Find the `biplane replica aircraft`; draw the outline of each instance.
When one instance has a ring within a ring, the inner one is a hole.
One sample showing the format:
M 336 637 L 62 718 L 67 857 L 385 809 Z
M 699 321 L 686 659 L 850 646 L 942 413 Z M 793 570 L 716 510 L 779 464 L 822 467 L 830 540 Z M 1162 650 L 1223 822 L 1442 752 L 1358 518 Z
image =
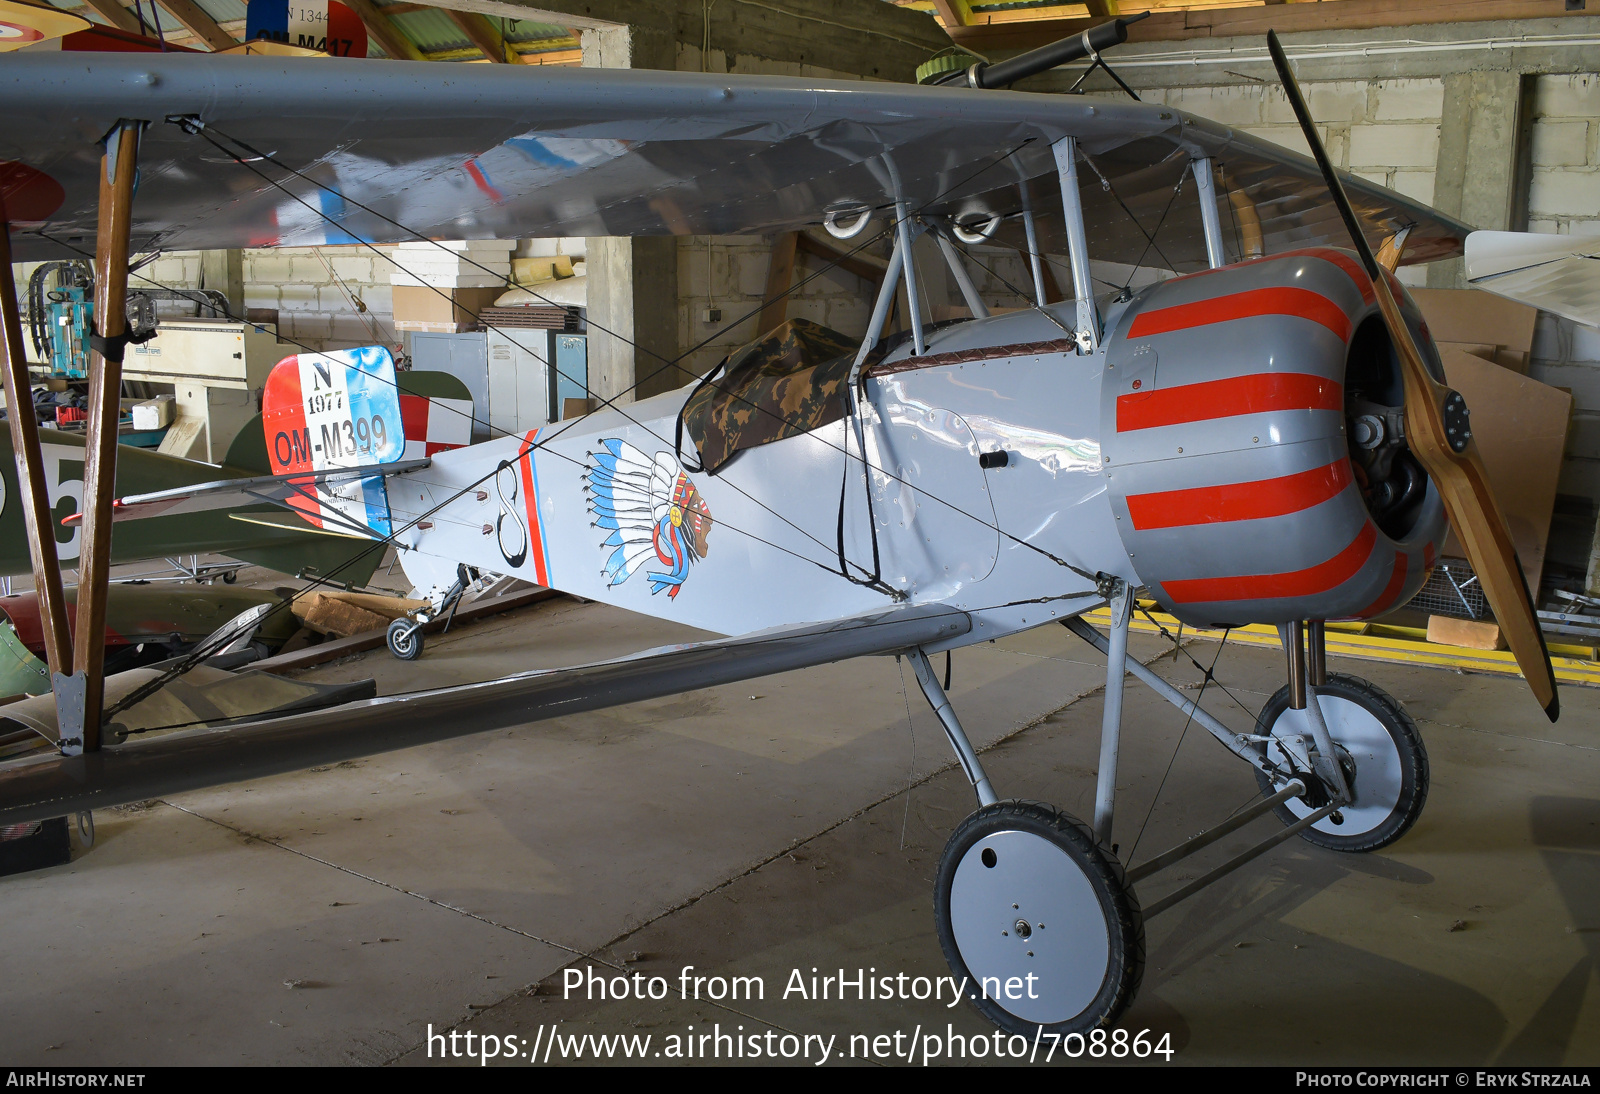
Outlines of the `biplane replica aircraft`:
M 417 585 L 448 583 L 461 566 L 494 571 L 727 636 L 610 661 L 101 747 L 106 712 L 82 661 L 54 662 L 65 752 L 0 772 L 0 823 L 56 816 L 865 655 L 906 656 L 978 799 L 945 848 L 935 885 L 938 934 L 952 969 L 975 985 L 1027 978 L 1027 999 L 985 993 L 973 1003 L 1007 1031 L 1080 1031 L 1113 1023 L 1140 986 L 1145 921 L 1249 857 L 1296 835 L 1342 853 L 1382 848 L 1414 824 L 1429 789 L 1425 745 L 1399 702 L 1367 682 L 1325 670 L 1322 621 L 1380 615 L 1413 596 L 1433 564 L 1449 519 L 1461 537 L 1540 708 L 1557 717 L 1556 688 L 1525 584 L 1474 447 L 1468 414 L 1393 267 L 1459 255 L 1468 226 L 1329 166 L 1276 40 L 1272 47 L 1316 161 L 1159 104 L 1003 90 L 1021 76 L 1106 47 L 1123 28 L 1100 34 L 929 86 L 658 72 L 423 66 L 348 60 L 16 54 L 0 71 L 0 141 L 17 255 L 44 258 L 59 244 L 98 240 L 97 275 L 113 294 L 128 251 L 439 238 L 773 233 L 822 226 L 849 247 L 893 244 L 881 292 L 860 338 L 797 321 L 692 385 L 520 435 L 408 460 L 387 404 L 392 365 L 380 350 L 301 355 L 278 366 L 265 392 L 265 434 L 278 475 L 117 499 L 92 463 L 84 497 L 85 583 L 113 516 L 175 515 L 237 500 L 240 489 L 393 545 Z M 971 746 L 929 655 L 1058 623 L 1108 655 L 1096 814 L 1082 822 L 1048 806 L 1001 798 Z M 1260 782 L 1257 804 L 1129 873 L 1110 842 L 1125 675 L 1142 680 L 1212 733 Z M 1284 635 L 1289 677 L 1250 733 L 1235 733 L 1126 653 L 1137 590 L 1197 627 L 1276 623 Z M 1268 811 L 1286 823 L 1245 856 L 1141 909 L 1135 884 Z M 1029 306 L 993 315 L 972 286 L 969 245 L 1008 240 L 1032 259 Z M 972 318 L 930 323 L 912 246 L 931 235 Z M 1047 304 L 1039 254 L 1070 257 L 1071 299 Z M 112 305 L 96 347 L 113 382 L 121 329 Z M 1096 279 L 1138 267 L 1166 274 L 1141 290 Z M 906 330 L 884 336 L 898 285 L 908 299 Z M 1109 604 L 1108 636 L 1081 617 Z M 673 365 L 639 355 L 641 380 Z

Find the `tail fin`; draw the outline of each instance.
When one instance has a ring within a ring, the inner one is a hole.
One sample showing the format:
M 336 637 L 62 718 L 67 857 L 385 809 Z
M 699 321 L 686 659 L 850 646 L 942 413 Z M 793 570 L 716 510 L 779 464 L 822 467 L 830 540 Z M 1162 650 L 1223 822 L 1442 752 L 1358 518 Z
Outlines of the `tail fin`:
M 274 474 L 317 471 L 399 461 L 405 454 L 406 441 L 393 360 L 387 349 L 375 346 L 320 354 L 300 354 L 280 360 L 268 378 L 263 395 L 263 435 L 271 468 Z M 389 499 L 382 477 L 375 476 L 333 484 L 321 484 L 289 502 L 314 526 L 322 528 L 326 519 L 341 528 L 354 521 L 381 537 L 391 534 Z
M 268 456 L 262 431 L 262 415 L 258 414 L 239 431 L 224 457 L 223 466 L 255 476 L 274 474 L 273 468 Z

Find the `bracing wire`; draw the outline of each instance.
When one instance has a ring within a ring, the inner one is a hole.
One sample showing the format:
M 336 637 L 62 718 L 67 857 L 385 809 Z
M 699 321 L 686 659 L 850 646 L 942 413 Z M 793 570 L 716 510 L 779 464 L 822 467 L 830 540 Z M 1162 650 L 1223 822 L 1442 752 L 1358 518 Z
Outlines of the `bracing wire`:
M 204 126 L 191 119 L 184 119 L 181 123 L 189 132 L 199 132 L 210 143 L 242 165 L 246 167 L 265 181 L 331 223 L 337 223 L 320 209 L 310 205 L 298 196 L 289 191 L 278 182 L 270 178 L 253 165 L 255 164 L 229 149 L 225 148 L 214 139 Z M 393 531 L 389 535 L 376 540 L 343 564 L 334 570 L 334 574 L 341 572 L 348 567 L 374 550 L 392 543 L 397 535 L 405 531 L 427 516 L 433 515 L 469 490 L 473 489 L 491 476 L 485 475 L 474 483 L 470 484 L 433 508 L 427 513 L 412 519 Z M 152 681 L 153 687 L 148 689 L 142 688 L 134 694 L 129 696 L 122 702 L 107 712 L 107 717 L 137 701 L 155 687 L 159 687 L 174 676 L 180 674 L 213 652 L 208 649 L 198 648 L 187 657 L 157 681 Z M 895 591 L 886 586 L 874 576 L 872 581 L 865 582 L 855 578 L 850 575 L 847 567 L 841 566 L 841 571 L 835 571 L 813 559 L 773 544 L 763 538 L 745 530 L 730 526 L 724 523 L 723 527 L 729 527 L 730 531 L 745 535 L 755 540 L 782 552 L 811 563 L 828 572 L 835 573 L 857 584 L 868 584 L 878 588 L 879 590 L 894 593 Z M 710 336 L 680 356 L 669 360 L 648 350 L 644 351 L 664 362 L 661 366 L 652 372 L 638 379 L 629 389 L 603 401 L 621 412 L 623 416 L 645 431 L 654 435 L 654 431 L 634 419 L 624 411 L 615 407 L 615 400 L 621 395 L 647 381 L 663 369 L 671 367 L 702 346 L 715 339 L 718 332 L 714 332 Z M 1020 544 L 1049 557 L 1072 570 L 1081 576 L 1090 577 L 1094 576 L 1057 558 L 1049 552 L 1009 534 L 995 525 L 991 525 L 986 521 L 969 513 L 925 490 L 916 488 L 931 500 L 938 501 L 958 512 L 1004 535 Z M 277 166 L 325 190 L 332 190 L 320 182 L 290 167 L 271 157 L 265 155 L 241 141 L 226 134 L 218 131 L 222 137 L 243 149 L 257 159 L 269 159 Z M 567 430 L 574 423 L 569 423 L 567 426 L 563 426 L 548 437 L 544 437 L 533 443 L 524 442 L 524 450 L 518 453 L 519 460 L 534 448 L 544 448 L 548 452 L 562 457 L 572 463 L 581 466 L 581 462 L 563 453 L 555 452 L 547 447 L 548 442 Z M 830 263 L 821 270 L 816 271 L 809 277 L 802 280 L 799 284 L 792 286 L 786 293 L 780 294 L 774 299 L 781 299 L 788 294 L 796 291 L 813 278 L 821 275 L 843 260 L 840 259 Z M 349 202 L 373 213 L 416 238 L 422 238 L 419 234 L 414 232 L 390 218 L 384 216 L 358 202 Z M 733 487 L 769 512 L 773 512 L 777 516 L 792 527 L 796 527 L 793 523 L 775 512 L 732 482 L 728 484 Z M 302 595 L 321 584 L 327 583 L 325 579 L 334 575 L 323 575 L 316 580 L 308 589 L 300 591 L 295 597 Z M 867 467 L 869 475 L 873 469 L 867 456 L 864 445 L 861 459 Z M 272 611 L 281 610 L 288 607 L 294 598 L 289 599 L 273 607 Z M 739 319 L 733 321 L 729 326 L 735 325 L 740 322 L 750 314 L 755 314 L 761 309 L 758 307 Z M 873 242 L 873 239 L 869 239 L 849 253 L 852 254 Z M 392 258 L 379 252 L 370 244 L 365 244 L 390 262 L 394 262 Z M 876 543 L 874 541 L 874 575 L 877 573 Z M 637 349 L 643 348 L 636 345 L 630 339 L 622 338 L 621 340 Z M 815 536 L 796 528 L 815 542 L 820 543 Z M 904 482 L 904 480 L 890 472 L 884 472 L 889 477 Z M 783 420 L 781 416 L 774 414 L 769 408 L 759 408 Z M 842 450 L 848 459 L 850 455 L 848 444 Z M 974 177 L 993 164 L 981 168 L 970 177 Z M 1008 153 L 1004 156 L 997 158 L 995 162 L 1000 162 L 1001 159 L 1007 158 L 1013 153 Z M 967 180 L 963 180 L 954 185 L 963 185 Z M 295 344 L 307 349 L 300 343 L 289 340 Z M 468 262 L 479 265 L 469 258 Z M 666 438 L 657 437 L 664 443 Z M 843 556 L 841 543 L 841 557 Z M 399 263 L 393 263 L 398 267 Z M 148 278 L 140 278 L 148 281 Z M 824 443 L 832 443 L 824 440 Z M 765 306 L 765 302 L 760 306 Z
M 1214 679 L 1214 670 L 1226 645 L 1230 630 L 1225 630 L 1210 668 L 1203 670 L 1204 677 L 1191 709 L 1188 713 L 1163 775 L 1151 800 L 1150 806 L 1127 856 L 1127 861 L 1131 863 L 1137 848 L 1159 802 L 1161 794 L 1175 764 L 1176 759 L 1189 729 L 1193 722 L 1193 714 L 1203 700 L 1206 688 Z
M 458 498 L 475 489 L 493 475 L 493 471 L 458 490 L 433 508 L 394 528 L 388 536 L 377 538 L 330 572 L 308 578 L 312 583 L 270 610 L 268 616 L 289 607 L 294 601 L 324 586 L 337 587 L 333 579 L 377 549 L 393 543 L 397 537 L 437 513 Z M 215 652 L 219 647 L 199 646 L 160 677 L 127 696 L 106 713 L 107 717 L 140 701 L 172 678 L 185 672 Z M 719 522 L 720 526 L 808 563 L 828 573 L 840 576 L 833 568 L 814 559 L 774 543 L 752 532 L 724 520 Z M 826 550 L 826 544 L 741 489 L 746 497 Z M 581 467 L 581 462 L 559 451 L 547 449 L 548 453 Z M 290 343 L 313 353 L 320 352 L 293 339 L 284 339 Z M 141 274 L 134 274 L 141 280 L 160 287 L 159 283 Z M 533 448 L 525 445 L 515 458 L 520 459 Z M 65 248 L 79 250 L 67 243 L 45 236 Z M 363 373 L 378 381 L 387 379 L 370 373 Z M 371 537 L 370 529 L 361 528 L 360 534 Z M 223 309 L 230 319 L 239 319 L 227 310 Z M 397 385 L 396 381 L 385 381 Z
M 265 160 L 331 194 L 339 192 L 317 179 L 283 163 L 246 143 L 220 130 L 214 130 L 195 119 L 186 117 L 173 120 L 187 131 L 199 134 L 220 151 L 249 169 L 259 177 L 329 223 L 337 225 L 336 221 L 321 209 L 308 203 L 278 182 L 268 177 L 256 166 L 254 161 Z M 1088 573 L 1035 544 L 1014 535 L 994 524 L 917 485 L 913 484 L 886 468 L 872 465 L 864 450 L 860 458 L 869 469 L 922 494 L 930 500 L 945 506 L 960 515 L 994 531 L 1017 544 L 1041 555 L 1081 576 L 1092 579 L 1094 575 Z M 641 350 L 663 362 L 662 366 L 638 380 L 627 390 L 630 391 L 665 369 L 673 367 L 686 356 L 715 338 L 716 334 L 711 335 L 696 346 L 675 358 L 669 360 L 621 335 L 591 323 L 597 329 L 619 339 L 637 350 Z M 998 164 L 1010 158 L 1025 145 L 1031 142 L 1031 138 L 1017 147 L 999 155 L 933 197 L 923 207 L 939 200 L 945 195 L 959 188 Z M 356 200 L 340 195 L 345 202 L 372 214 L 420 241 L 433 242 L 406 226 Z M 796 423 L 767 407 L 756 404 L 738 393 L 719 388 L 724 393 L 785 424 L 792 426 Z M 663 443 L 668 443 L 666 439 L 622 411 L 613 401 L 626 391 L 605 400 L 605 405 L 624 414 L 628 420 Z M 210 135 L 215 131 L 224 139 L 236 145 L 254 159 L 249 160 L 230 149 L 226 148 Z M 535 446 L 541 448 L 558 437 L 569 427 L 565 426 L 547 437 L 541 437 Z M 849 458 L 848 446 L 840 446 L 824 438 L 813 436 L 819 442 L 834 448 Z M 732 323 L 730 327 L 759 312 L 759 306 Z M 494 273 L 470 258 L 465 258 L 467 262 L 490 274 Z M 393 262 L 391 257 L 383 254 L 372 244 L 366 242 L 365 246 Z M 845 256 L 853 255 L 867 244 L 863 243 Z M 739 492 L 754 501 L 753 497 L 741 488 Z M 434 292 L 444 295 L 441 290 L 434 288 Z M 819 276 L 827 268 L 811 276 Z M 920 215 L 921 209 L 910 215 Z M 801 286 L 791 287 L 791 293 Z M 782 299 L 786 294 L 780 294 L 776 299 Z

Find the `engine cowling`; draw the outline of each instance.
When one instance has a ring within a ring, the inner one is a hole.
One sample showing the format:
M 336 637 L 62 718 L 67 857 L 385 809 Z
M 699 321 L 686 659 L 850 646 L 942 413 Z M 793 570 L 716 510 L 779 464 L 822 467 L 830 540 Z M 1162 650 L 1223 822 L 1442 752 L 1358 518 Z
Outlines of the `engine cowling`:
M 1328 247 L 1293 252 L 1163 282 L 1147 289 L 1123 312 L 1109 341 L 1101 404 L 1104 469 L 1119 532 L 1142 582 L 1180 619 L 1201 626 L 1369 617 L 1391 610 L 1415 596 L 1433 565 L 1447 525 L 1442 500 L 1404 443 L 1402 377 L 1368 277 L 1352 254 Z M 1438 355 L 1415 304 L 1392 277 L 1391 284 L 1435 374 L 1442 376 Z

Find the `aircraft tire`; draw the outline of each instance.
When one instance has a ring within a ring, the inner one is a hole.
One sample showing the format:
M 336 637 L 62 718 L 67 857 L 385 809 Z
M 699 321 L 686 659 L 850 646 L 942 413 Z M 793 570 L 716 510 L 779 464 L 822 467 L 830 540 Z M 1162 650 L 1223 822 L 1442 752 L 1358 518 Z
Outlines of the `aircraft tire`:
M 941 947 L 958 983 L 966 982 L 965 994 L 981 1013 L 1009 1035 L 1088 1035 L 1096 1029 L 1109 1029 L 1138 992 L 1145 961 L 1144 926 L 1139 904 L 1116 859 L 1099 848 L 1085 823 L 1044 803 L 1010 800 L 983 807 L 967 817 L 951 836 L 941 858 L 935 893 L 936 924 Z
M 1328 818 L 1301 832 L 1302 839 L 1326 849 L 1352 853 L 1373 851 L 1395 842 L 1413 826 L 1425 805 L 1430 780 L 1428 755 L 1416 724 L 1398 700 L 1367 680 L 1344 674 L 1329 674 L 1320 691 L 1327 701 L 1322 705 L 1335 745 L 1353 761 L 1355 802 L 1341 811 L 1342 825 Z M 1290 705 L 1287 685 L 1272 696 L 1260 714 L 1255 732 L 1267 736 Z M 1298 799 L 1279 806 L 1274 812 L 1287 826 L 1314 809 Z M 1271 781 L 1258 770 L 1256 778 L 1264 794 L 1273 793 Z
M 405 661 L 414 661 L 420 657 L 423 649 L 424 641 L 421 625 L 402 617 L 392 621 L 386 632 L 386 641 L 391 654 L 398 659 Z

